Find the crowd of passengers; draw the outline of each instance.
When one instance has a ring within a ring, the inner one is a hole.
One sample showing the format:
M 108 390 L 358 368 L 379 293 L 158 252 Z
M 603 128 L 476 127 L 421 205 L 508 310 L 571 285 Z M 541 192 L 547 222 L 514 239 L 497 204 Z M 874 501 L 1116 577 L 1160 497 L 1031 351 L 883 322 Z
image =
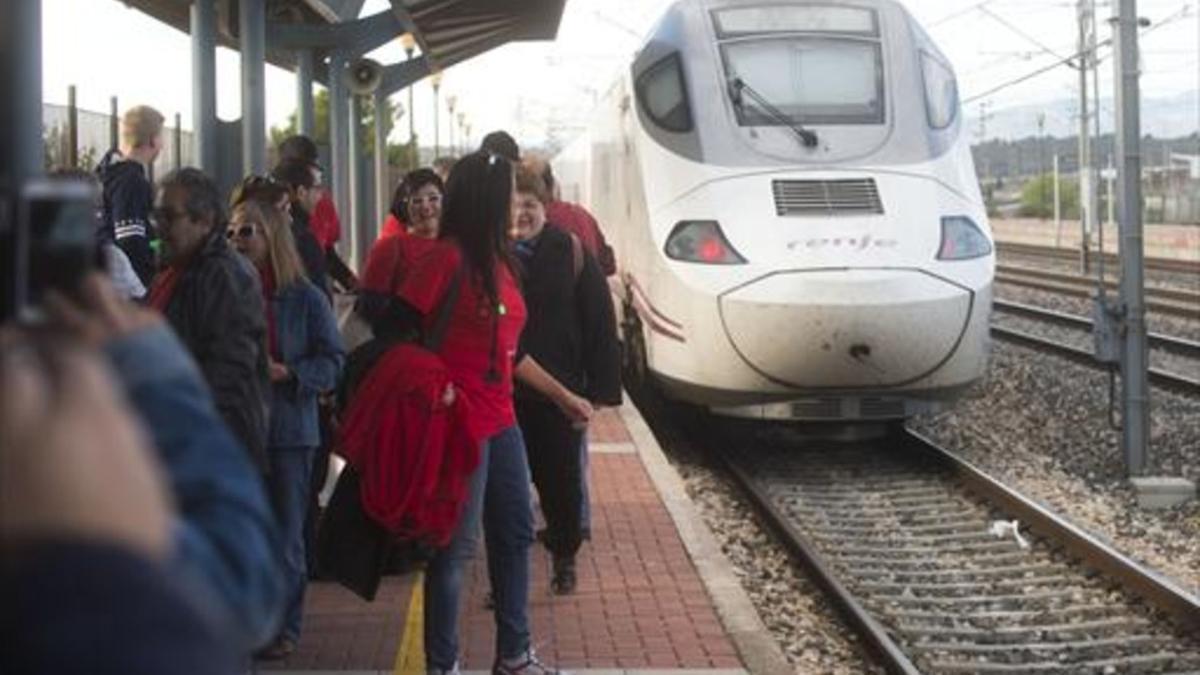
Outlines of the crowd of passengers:
M 510 135 L 494 131 L 471 155 L 405 174 L 359 276 L 337 254 L 340 226 L 313 140 L 301 135 L 283 140 L 269 176 L 249 176 L 227 196 L 200 169 L 179 168 L 152 185 L 150 168 L 163 146 L 163 116 L 141 105 L 121 119 L 121 141 L 92 172 L 58 170 L 57 178 L 95 184 L 97 247 L 104 263 L 73 292 L 48 292 L 40 304 L 43 320 L 0 325 L 0 640 L 6 645 L 0 667 L 5 673 L 241 673 L 258 660 L 287 658 L 301 641 L 305 587 L 313 571 L 314 537 L 332 452 L 345 456 L 363 480 L 363 509 L 399 539 L 421 522 L 436 544 L 424 567 L 424 648 L 429 674 L 459 672 L 458 626 L 467 566 L 484 538 L 496 632 L 495 675 L 553 675 L 534 653 L 529 623 L 530 549 L 539 540 L 553 558 L 552 592 L 576 592 L 576 555 L 591 533 L 587 473 L 587 426 L 598 408 L 621 404 L 618 347 L 607 277 L 615 272 L 613 257 L 594 218 L 581 207 L 561 200 L 548 162 L 521 155 Z M 348 350 L 337 317 L 345 299 L 370 341 Z M 534 488 L 546 527 L 535 532 Z

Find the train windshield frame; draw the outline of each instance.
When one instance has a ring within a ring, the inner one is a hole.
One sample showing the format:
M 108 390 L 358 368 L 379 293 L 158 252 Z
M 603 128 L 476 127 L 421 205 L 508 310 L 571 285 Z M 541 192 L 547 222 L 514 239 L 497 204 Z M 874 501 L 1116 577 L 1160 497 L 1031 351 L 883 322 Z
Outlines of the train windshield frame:
M 768 111 L 748 100 L 735 101 L 733 91 L 727 91 L 740 126 L 833 125 L 880 125 L 886 121 L 886 97 L 883 58 L 878 16 L 873 9 L 822 5 L 742 7 L 711 12 L 726 81 L 740 80 L 761 94 L 776 111 Z

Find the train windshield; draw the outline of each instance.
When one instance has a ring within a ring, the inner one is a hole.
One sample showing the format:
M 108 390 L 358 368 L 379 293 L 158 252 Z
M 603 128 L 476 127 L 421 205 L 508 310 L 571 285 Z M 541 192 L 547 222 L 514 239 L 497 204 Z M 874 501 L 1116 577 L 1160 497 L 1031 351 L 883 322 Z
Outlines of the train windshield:
M 883 66 L 878 19 L 874 11 L 860 8 L 815 5 L 748 7 L 713 12 L 726 77 L 729 82 L 741 82 L 761 94 L 767 106 L 750 104 L 736 98 L 733 102 L 739 126 L 766 126 L 790 124 L 819 124 L 842 125 L 883 124 L 885 115 Z

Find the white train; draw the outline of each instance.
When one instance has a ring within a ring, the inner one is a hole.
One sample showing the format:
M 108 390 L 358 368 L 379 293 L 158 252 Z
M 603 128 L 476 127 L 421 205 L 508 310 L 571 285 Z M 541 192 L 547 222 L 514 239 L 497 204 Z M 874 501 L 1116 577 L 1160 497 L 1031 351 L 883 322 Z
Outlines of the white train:
M 989 349 L 988 328 L 995 260 L 990 230 L 967 142 L 954 74 L 947 60 L 903 6 L 891 0 L 682 0 L 669 7 L 626 73 L 608 90 L 589 129 L 554 160 L 563 197 L 591 208 L 616 251 L 620 270 L 615 285 L 631 369 L 647 368 L 671 396 L 707 406 L 719 413 L 754 418 L 849 421 L 901 419 L 952 400 L 984 373 Z

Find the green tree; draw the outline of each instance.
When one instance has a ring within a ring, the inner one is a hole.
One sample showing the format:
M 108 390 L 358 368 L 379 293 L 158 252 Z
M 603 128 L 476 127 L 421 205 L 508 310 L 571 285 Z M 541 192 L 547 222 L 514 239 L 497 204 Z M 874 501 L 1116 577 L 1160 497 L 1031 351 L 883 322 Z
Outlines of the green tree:
M 1054 217 L 1054 179 L 1052 175 L 1044 174 L 1026 183 L 1022 189 L 1019 216 L 1044 219 Z M 1079 189 L 1077 179 L 1059 178 L 1061 217 L 1074 219 L 1079 217 Z
M 329 129 L 329 95 L 327 90 L 322 89 L 314 96 L 314 140 L 321 145 L 328 145 L 330 136 Z M 374 97 L 365 97 L 360 98 L 363 112 L 362 126 L 359 131 L 364 153 L 369 156 L 374 154 L 374 130 L 375 108 Z M 270 131 L 271 144 L 275 149 L 288 136 L 298 133 L 298 113 L 294 112 L 288 117 L 288 123 L 281 127 L 272 127 Z M 385 139 L 395 126 L 397 114 L 396 109 L 389 99 L 384 99 L 384 109 L 383 114 Z M 388 143 L 388 158 L 392 157 L 391 150 L 396 144 Z

